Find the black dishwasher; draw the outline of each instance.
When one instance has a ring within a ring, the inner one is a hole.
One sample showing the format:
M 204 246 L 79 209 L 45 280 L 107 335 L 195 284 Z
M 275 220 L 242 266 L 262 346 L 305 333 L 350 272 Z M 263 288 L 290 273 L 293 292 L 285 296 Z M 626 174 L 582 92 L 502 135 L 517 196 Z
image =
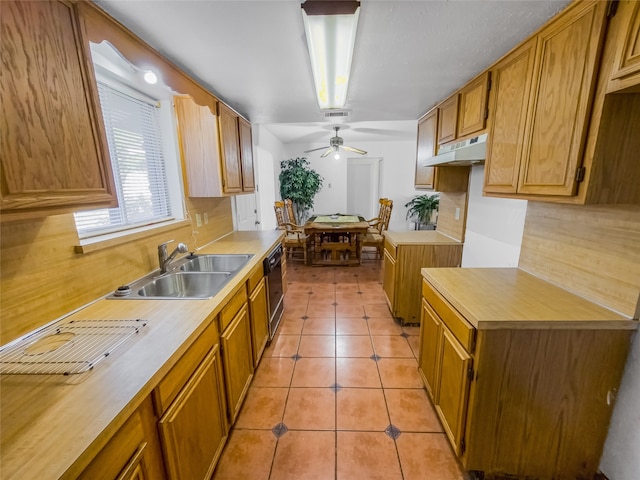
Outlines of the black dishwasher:
M 264 274 L 267 280 L 268 299 L 269 307 L 269 339 L 271 340 L 274 335 L 282 317 L 284 307 L 283 300 L 283 295 L 282 272 L 281 262 L 283 251 L 282 246 L 278 245 L 275 249 L 270 252 L 263 262 L 264 268 Z

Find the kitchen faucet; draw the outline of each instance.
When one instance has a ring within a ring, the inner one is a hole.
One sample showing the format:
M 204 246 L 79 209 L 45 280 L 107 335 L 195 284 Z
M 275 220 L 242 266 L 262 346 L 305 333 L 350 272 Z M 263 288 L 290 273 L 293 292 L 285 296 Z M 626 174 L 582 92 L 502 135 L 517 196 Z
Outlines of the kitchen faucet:
M 162 274 L 166 273 L 168 269 L 170 263 L 175 257 L 178 253 L 186 253 L 188 249 L 187 245 L 183 243 L 179 243 L 174 251 L 169 255 L 167 253 L 167 245 L 175 240 L 170 240 L 163 243 L 158 246 L 158 255 L 160 270 Z

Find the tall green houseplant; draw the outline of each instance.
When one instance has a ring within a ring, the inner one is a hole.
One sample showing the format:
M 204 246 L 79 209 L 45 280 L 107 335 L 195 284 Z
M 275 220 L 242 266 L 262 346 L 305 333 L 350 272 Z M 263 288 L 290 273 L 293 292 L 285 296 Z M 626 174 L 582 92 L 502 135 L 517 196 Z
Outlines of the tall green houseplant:
M 309 162 L 306 157 L 297 157 L 299 158 L 285 160 L 281 162 L 281 171 L 279 177 L 281 199 L 291 199 L 295 209 L 298 222 L 303 223 L 306 219 L 307 212 L 313 208 L 313 201 L 315 196 L 321 189 L 323 182 L 323 178 L 315 171 L 309 167 Z

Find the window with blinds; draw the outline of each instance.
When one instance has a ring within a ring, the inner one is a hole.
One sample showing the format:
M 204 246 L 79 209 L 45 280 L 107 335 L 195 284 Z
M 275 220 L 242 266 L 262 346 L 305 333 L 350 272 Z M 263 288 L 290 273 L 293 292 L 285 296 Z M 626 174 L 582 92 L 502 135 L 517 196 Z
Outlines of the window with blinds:
M 115 208 L 78 212 L 74 214 L 78 235 L 83 238 L 151 224 L 168 220 L 172 217 L 164 155 L 158 105 L 153 101 L 135 97 L 119 91 L 104 83 L 98 82 L 99 95 L 107 136 L 109 149 L 115 180 L 119 207 Z

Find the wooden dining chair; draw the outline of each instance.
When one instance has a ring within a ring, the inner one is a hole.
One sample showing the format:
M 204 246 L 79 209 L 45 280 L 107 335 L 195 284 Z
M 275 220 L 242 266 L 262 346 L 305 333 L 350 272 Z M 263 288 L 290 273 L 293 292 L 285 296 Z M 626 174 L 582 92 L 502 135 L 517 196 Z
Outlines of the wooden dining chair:
M 379 198 L 379 211 L 376 217 L 366 220 L 370 224 L 368 231 L 371 233 L 379 233 L 379 229 L 378 227 L 380 220 L 383 215 L 385 207 L 386 198 Z
M 291 199 L 285 199 L 284 202 L 286 210 L 287 217 L 287 221 L 290 223 L 294 224 L 298 224 L 293 206 L 293 203 Z
M 278 225 L 278 229 L 286 230 L 286 234 L 283 243 L 285 257 L 289 253 L 289 258 L 292 258 L 293 251 L 301 248 L 303 253 L 303 259 L 306 264 L 307 258 L 307 246 L 308 236 L 304 232 L 304 228 L 294 223 L 289 222 L 285 220 L 285 202 L 281 201 L 276 201 L 274 204 L 274 209 Z
M 391 213 L 393 206 L 393 201 L 389 199 L 383 198 L 380 201 L 380 210 L 379 217 L 373 220 L 377 220 L 371 227 L 370 225 L 368 232 L 360 237 L 360 244 L 361 250 L 360 257 L 363 258 L 362 253 L 362 249 L 365 247 L 376 247 L 377 257 L 382 259 L 384 247 L 384 239 L 383 232 L 388 229 Z

